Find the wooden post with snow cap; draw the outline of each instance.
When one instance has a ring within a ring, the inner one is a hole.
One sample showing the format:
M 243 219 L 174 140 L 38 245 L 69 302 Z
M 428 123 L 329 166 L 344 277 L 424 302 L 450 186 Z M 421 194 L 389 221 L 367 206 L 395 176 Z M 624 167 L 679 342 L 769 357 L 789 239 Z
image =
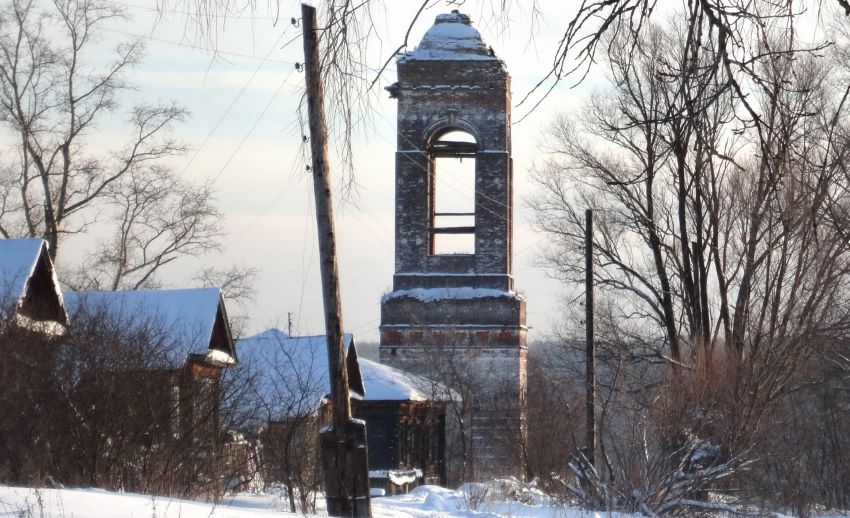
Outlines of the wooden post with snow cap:
M 322 431 L 320 439 L 322 463 L 324 469 L 327 509 L 330 516 L 370 517 L 367 447 L 365 422 L 352 420 L 349 392 L 349 384 L 341 312 L 341 307 L 327 142 L 327 129 L 325 123 L 323 88 L 320 71 L 319 47 L 315 8 L 302 3 L 302 25 L 304 44 L 306 86 L 315 198 L 328 355 L 332 411 L 332 425 Z

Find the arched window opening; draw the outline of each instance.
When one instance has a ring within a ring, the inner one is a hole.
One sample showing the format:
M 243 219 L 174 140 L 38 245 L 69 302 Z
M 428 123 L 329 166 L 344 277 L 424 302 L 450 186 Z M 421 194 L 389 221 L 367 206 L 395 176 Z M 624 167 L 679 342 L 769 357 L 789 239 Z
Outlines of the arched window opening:
M 431 236 L 430 251 L 432 255 L 475 254 L 475 178 L 477 145 L 473 136 L 465 132 L 454 130 L 443 134 L 432 142 L 429 149 L 432 167 L 431 178 L 431 217 L 430 226 Z

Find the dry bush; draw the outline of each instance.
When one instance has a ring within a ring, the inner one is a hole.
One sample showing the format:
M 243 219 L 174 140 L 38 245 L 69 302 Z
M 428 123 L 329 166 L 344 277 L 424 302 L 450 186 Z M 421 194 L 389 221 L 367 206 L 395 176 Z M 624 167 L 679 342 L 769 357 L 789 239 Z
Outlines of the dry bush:
M 528 381 L 526 401 L 527 405 L 526 424 L 527 431 L 526 440 L 521 444 L 520 457 L 523 463 L 523 470 L 527 480 L 537 479 L 539 487 L 548 494 L 557 495 L 563 488 L 561 481 L 570 476 L 568 462 L 573 453 L 579 449 L 581 437 L 584 437 L 583 400 L 579 391 L 581 387 L 575 382 L 575 378 L 568 373 L 547 367 L 545 358 L 530 353 L 528 363 Z
M 753 452 L 760 461 L 749 477 L 741 481 L 746 492 L 763 507 L 790 511 L 799 516 L 808 516 L 819 510 L 850 508 L 850 401 L 850 384 L 845 372 L 837 368 L 821 355 L 814 355 L 796 376 L 788 393 L 769 410 Z
M 257 447 L 258 467 L 264 490 L 274 486 L 281 486 L 286 495 L 289 511 L 311 513 L 315 511 L 315 496 L 322 484 L 318 454 L 319 429 L 321 425 L 320 404 L 327 390 L 327 372 L 319 358 L 326 354 L 325 346 L 309 341 L 290 341 L 288 336 L 270 334 L 262 337 L 247 340 L 240 345 L 240 365 L 233 371 L 247 389 L 243 401 L 248 418 L 235 428 L 246 433 Z
M 748 467 L 753 458 L 750 439 L 742 422 L 741 401 L 736 397 L 734 360 L 693 361 L 700 367 L 690 370 L 670 370 L 665 365 L 644 361 L 628 354 L 626 350 L 611 343 L 602 343 L 598 352 L 597 428 L 598 435 L 595 467 L 591 466 L 584 453 L 584 387 L 578 383 L 584 368 L 583 343 L 568 340 L 544 366 L 544 374 L 539 376 L 545 394 L 554 394 L 552 379 L 562 376 L 554 385 L 563 384 L 571 388 L 560 396 L 562 401 L 549 409 L 548 424 L 538 432 L 540 454 L 552 467 L 547 477 L 539 473 L 541 485 L 550 493 L 591 508 L 661 515 L 718 511 L 732 508 L 728 499 L 719 498 L 723 492 L 734 487 L 736 475 Z M 529 406 L 529 415 L 546 416 L 546 410 Z M 558 454 L 558 459 L 545 457 L 547 445 L 551 454 Z M 571 441 L 574 446 L 570 451 L 562 448 Z M 552 420 L 562 418 L 561 428 Z
M 74 323 L 73 335 L 63 346 L 60 359 L 63 367 L 57 380 L 74 421 L 68 437 L 72 444 L 69 465 L 63 479 L 72 484 L 154 493 L 187 494 L 193 468 L 188 466 L 184 454 L 196 451 L 189 442 L 196 440 L 183 430 L 196 416 L 180 415 L 186 408 L 179 399 L 187 397 L 185 373 L 175 368 L 179 361 L 171 352 L 175 345 L 168 342 L 168 333 L 154 322 L 129 322 L 111 318 L 106 308 L 82 306 L 71 316 Z M 205 401 L 198 401 L 198 410 L 210 404 Z
M 712 514 L 724 510 L 741 514 L 754 505 L 763 510 L 776 510 L 806 517 L 817 511 L 847 508 L 850 483 L 850 437 L 846 432 L 850 427 L 850 393 L 846 367 L 825 356 L 826 347 L 818 344 L 780 391 L 762 390 L 774 376 L 766 371 L 777 367 L 767 361 L 741 362 L 737 356 L 716 352 L 710 358 L 691 353 L 691 368 L 671 370 L 662 364 L 648 364 L 625 354 L 617 354 L 611 343 L 602 343 L 599 355 L 598 427 L 600 433 L 595 466 L 590 466 L 578 447 L 558 461 L 569 462 L 570 474 L 540 481 L 550 485 L 549 493 L 556 493 L 559 482 L 570 498 L 590 508 L 644 513 L 650 515 Z M 583 365 L 579 345 L 573 344 L 558 367 L 576 381 Z M 560 439 L 558 443 L 548 442 L 560 456 L 559 444 L 567 439 L 563 431 L 549 435 Z M 572 422 L 576 434 L 583 433 L 583 415 Z M 552 365 L 545 365 L 543 379 L 552 377 Z M 558 409 L 564 417 L 571 407 L 562 402 Z M 529 416 L 546 412 L 530 405 Z M 543 437 L 555 428 L 551 425 L 539 434 Z
M 703 392 L 695 380 L 680 375 L 654 388 L 647 388 L 639 399 L 620 393 L 612 403 L 616 409 L 617 419 L 609 419 L 603 428 L 602 455 L 594 468 L 580 453 L 570 465 L 578 481 L 570 489 L 584 504 L 592 507 L 653 515 L 675 515 L 735 509 L 726 499 L 718 498 L 727 487 L 726 481 L 740 472 L 749 464 L 750 451 L 732 448 L 724 431 L 728 406 L 711 391 Z
M 223 425 L 231 426 L 239 416 L 233 403 L 239 401 L 238 392 L 244 384 L 228 376 L 201 378 L 185 365 L 181 347 L 169 341 L 169 331 L 158 321 L 118 322 L 99 309 L 83 307 L 72 316 L 73 334 L 59 342 L 46 340 L 43 336 L 8 327 L 0 330 L 0 412 L 5 416 L 0 425 L 0 482 L 29 485 L 51 483 L 180 496 L 220 496 L 234 476 L 221 453 L 225 447 Z
M 323 483 L 319 461 L 319 415 L 297 417 L 271 423 L 261 435 L 262 451 L 262 469 L 265 481 L 280 481 L 285 484 L 290 512 L 315 513 L 315 497 Z
M 11 484 L 39 484 L 49 480 L 56 470 L 61 457 L 65 452 L 61 438 L 68 421 L 68 415 L 54 383 L 53 355 L 56 345 L 41 335 L 8 325 L 0 329 L 0 417 L 0 481 Z

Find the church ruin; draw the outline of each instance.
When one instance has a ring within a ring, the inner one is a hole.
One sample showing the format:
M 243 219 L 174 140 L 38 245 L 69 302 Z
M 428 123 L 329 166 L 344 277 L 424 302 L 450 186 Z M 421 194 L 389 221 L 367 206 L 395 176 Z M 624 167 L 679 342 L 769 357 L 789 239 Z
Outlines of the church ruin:
M 450 452 L 456 463 L 464 456 L 466 477 L 485 477 L 516 472 L 516 450 L 524 434 L 524 398 L 526 382 L 526 314 L 524 297 L 516 293 L 512 273 L 512 224 L 513 210 L 511 136 L 510 77 L 504 64 L 482 40 L 467 15 L 456 12 L 439 15 L 416 49 L 401 56 L 397 61 L 398 81 L 387 89 L 398 102 L 395 201 L 395 269 L 392 291 L 382 298 L 380 337 L 380 361 L 450 385 L 462 398 L 464 420 L 459 425 L 463 452 Z

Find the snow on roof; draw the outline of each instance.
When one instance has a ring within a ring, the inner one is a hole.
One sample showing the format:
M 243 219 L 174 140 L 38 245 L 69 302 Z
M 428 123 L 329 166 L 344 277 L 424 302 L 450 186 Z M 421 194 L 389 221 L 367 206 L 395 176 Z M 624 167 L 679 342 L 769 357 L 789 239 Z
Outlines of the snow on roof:
M 283 416 L 295 416 L 309 414 L 316 410 L 322 399 L 330 393 L 327 352 L 327 341 L 325 335 L 291 337 L 281 330 L 270 329 L 256 335 L 236 341 L 241 364 L 249 370 L 248 378 L 256 394 L 273 421 Z M 429 380 L 369 360 L 358 358 L 357 363 L 365 394 L 358 394 L 352 382 L 352 397 L 368 401 L 424 401 L 435 398 L 429 397 L 433 387 L 439 387 Z M 350 355 L 356 353 L 353 336 L 346 333 L 344 340 Z M 349 377 L 353 375 L 349 369 Z
M 473 26 L 469 16 L 455 10 L 450 14 L 442 14 L 437 16 L 434 24 L 423 37 L 419 45 L 414 51 L 405 53 L 399 61 L 414 60 L 499 60 L 494 55 L 490 47 L 484 43 L 479 33 Z
M 362 400 L 369 401 L 414 401 L 445 400 L 449 392 L 443 386 L 432 381 L 371 360 L 360 358 L 359 362 L 366 394 Z
M 383 296 L 382 303 L 396 298 L 410 297 L 425 302 L 449 299 L 468 299 L 494 297 L 507 297 L 522 300 L 523 296 L 515 292 L 488 288 L 458 287 L 440 287 L 436 288 L 417 288 L 393 291 Z
M 72 316 L 81 312 L 96 313 L 103 311 L 111 318 L 118 320 L 123 328 L 130 329 L 152 326 L 159 332 L 167 345 L 171 348 L 176 362 L 184 362 L 190 354 L 207 356 L 213 362 L 226 364 L 235 363 L 233 351 L 215 351 L 210 348 L 221 299 L 219 288 L 197 288 L 190 289 L 66 292 L 66 303 Z
M 61 336 L 67 332 L 67 317 L 61 289 L 49 256 L 46 242 L 38 237 L 25 239 L 0 239 L 0 319 L 5 320 L 11 316 L 17 325 L 50 336 Z
M 325 335 L 293 337 L 278 329 L 270 329 L 253 336 L 238 340 L 236 344 L 242 365 L 249 370 L 248 375 L 253 391 L 269 414 L 271 420 L 310 414 L 316 410 L 321 402 L 331 391 L 328 370 L 327 340 Z M 344 340 L 348 354 L 356 354 L 352 334 L 344 334 Z M 352 382 L 352 392 L 356 394 L 356 388 Z M 353 376 L 349 367 L 349 378 Z
M 43 239 L 32 238 L 30 239 L 6 239 L 0 240 L 0 303 L 16 305 L 20 303 L 26 294 L 27 282 L 35 271 L 44 243 Z

